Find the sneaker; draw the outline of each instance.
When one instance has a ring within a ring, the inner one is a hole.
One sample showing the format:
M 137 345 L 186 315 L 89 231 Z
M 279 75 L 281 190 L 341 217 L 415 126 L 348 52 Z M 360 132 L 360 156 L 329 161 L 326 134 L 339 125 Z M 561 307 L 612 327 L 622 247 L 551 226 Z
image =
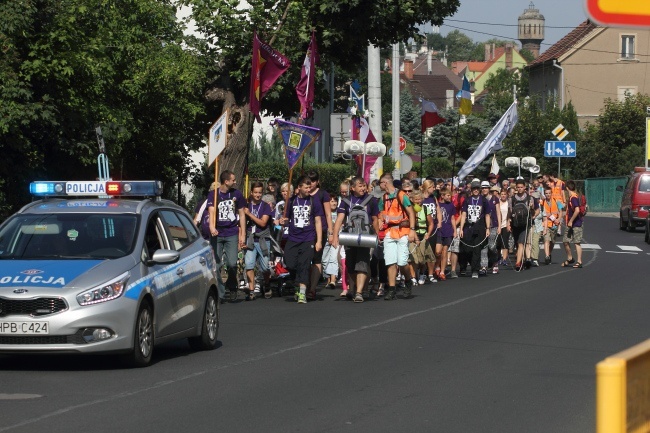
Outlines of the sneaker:
M 493 275 L 494 274 L 498 274 L 499 270 L 499 269 L 498 265 L 495 265 L 492 270 Z
M 385 291 L 384 300 L 394 300 L 396 297 L 396 287 L 392 286 L 394 287 L 389 286 Z
M 261 293 L 261 289 L 260 285 L 256 283 L 254 287 L 254 292 L 255 294 L 259 294 Z
M 487 269 L 484 267 L 479 270 L 479 274 L 480 276 L 484 276 L 487 275 Z
M 294 294 L 294 300 L 298 301 L 300 293 L 298 288 L 296 288 Z M 304 294 L 303 296 L 305 296 Z
M 419 278 L 418 283 L 418 285 L 424 285 L 427 281 L 427 279 L 425 275 L 421 275 Z
M 306 304 L 307 302 L 306 295 L 301 293 L 298 293 L 297 296 L 297 303 L 300 304 Z
M 471 278 L 476 279 L 480 278 L 479 277 L 479 274 L 476 272 L 472 272 L 472 274 Z
M 539 267 L 539 263 L 538 260 L 532 260 L 532 262 L 531 263 L 533 267 Z
M 545 263 L 546 265 L 550 265 L 551 263 L 551 258 L 550 256 L 546 256 L 545 259 Z
M 411 278 L 411 286 L 417 286 L 418 284 L 418 280 L 415 278 Z
M 407 282 L 406 286 L 404 287 L 403 292 L 404 298 L 408 298 L 411 296 L 412 288 L 413 286 L 418 285 L 413 283 L 413 281 L 416 279 L 412 279 L 410 284 Z
M 429 275 L 428 278 L 429 283 L 436 283 L 437 281 L 435 277 L 433 275 Z M 440 278 L 440 274 L 438 274 L 438 278 Z
M 353 302 L 357 303 L 361 303 L 364 302 L 364 299 L 362 294 L 360 293 L 356 293 L 355 298 L 354 296 Z
M 456 272 L 455 271 L 451 271 L 449 277 L 450 279 L 454 279 L 458 278 L 458 276 Z
M 330 282 L 330 283 L 327 284 L 325 288 L 326 289 L 334 290 L 335 288 L 335 284 Z
M 400 281 L 397 282 L 397 287 L 402 288 L 406 287 L 405 286 L 405 282 L 400 280 Z
M 519 262 L 515 264 L 515 269 L 516 271 L 520 271 L 523 270 L 523 266 L 521 262 Z
M 243 280 L 240 280 L 239 283 L 239 288 L 242 289 L 247 287 L 247 282 Z
M 245 297 L 245 301 L 251 301 L 256 299 L 256 294 L 255 296 L 254 290 L 252 293 L 249 289 L 246 293 Z
M 530 259 L 524 261 L 524 269 L 530 269 L 532 265 L 532 263 Z

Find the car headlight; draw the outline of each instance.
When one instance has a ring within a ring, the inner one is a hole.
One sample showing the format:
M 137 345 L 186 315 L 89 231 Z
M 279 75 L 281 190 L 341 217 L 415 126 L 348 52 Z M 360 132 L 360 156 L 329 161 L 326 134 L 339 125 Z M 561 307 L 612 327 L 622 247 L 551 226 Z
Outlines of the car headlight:
M 83 292 L 77 295 L 77 301 L 82 306 L 95 304 L 115 299 L 121 296 L 125 291 L 127 282 L 130 277 L 130 273 L 127 272 L 106 283 Z

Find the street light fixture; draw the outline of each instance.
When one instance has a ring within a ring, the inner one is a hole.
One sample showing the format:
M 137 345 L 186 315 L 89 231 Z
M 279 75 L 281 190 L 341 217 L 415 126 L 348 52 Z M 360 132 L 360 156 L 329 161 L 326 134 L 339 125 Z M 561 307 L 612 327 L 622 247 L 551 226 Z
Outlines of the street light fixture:
M 350 155 L 363 155 L 362 162 L 362 177 L 365 179 L 366 156 L 376 156 L 378 157 L 386 155 L 386 147 L 384 144 L 377 142 L 373 142 L 365 143 L 359 140 L 349 140 L 344 143 L 343 151 Z

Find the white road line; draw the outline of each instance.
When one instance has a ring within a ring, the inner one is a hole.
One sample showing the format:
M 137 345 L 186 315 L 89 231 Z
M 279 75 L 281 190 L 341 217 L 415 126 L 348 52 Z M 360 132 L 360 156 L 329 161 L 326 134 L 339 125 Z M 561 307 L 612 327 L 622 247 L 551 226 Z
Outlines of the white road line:
M 618 251 L 605 251 L 606 253 L 623 254 L 627 254 L 638 255 L 638 253 L 636 252 Z
M 582 244 L 582 248 L 585 249 L 599 250 L 602 248 L 597 244 Z
M 635 246 L 629 246 L 621 245 L 617 245 L 617 247 L 624 251 L 632 251 L 637 252 L 641 252 L 643 251 L 639 248 Z

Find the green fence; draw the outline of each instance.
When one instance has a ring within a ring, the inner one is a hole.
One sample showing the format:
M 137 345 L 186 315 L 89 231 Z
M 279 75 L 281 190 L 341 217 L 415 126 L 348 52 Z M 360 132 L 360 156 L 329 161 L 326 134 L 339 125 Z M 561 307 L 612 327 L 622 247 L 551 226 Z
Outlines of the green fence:
M 620 185 L 625 186 L 628 179 L 627 177 L 614 177 L 610 178 L 589 178 L 585 180 L 585 192 L 590 212 L 619 212 L 620 205 L 623 193 L 615 190 Z

